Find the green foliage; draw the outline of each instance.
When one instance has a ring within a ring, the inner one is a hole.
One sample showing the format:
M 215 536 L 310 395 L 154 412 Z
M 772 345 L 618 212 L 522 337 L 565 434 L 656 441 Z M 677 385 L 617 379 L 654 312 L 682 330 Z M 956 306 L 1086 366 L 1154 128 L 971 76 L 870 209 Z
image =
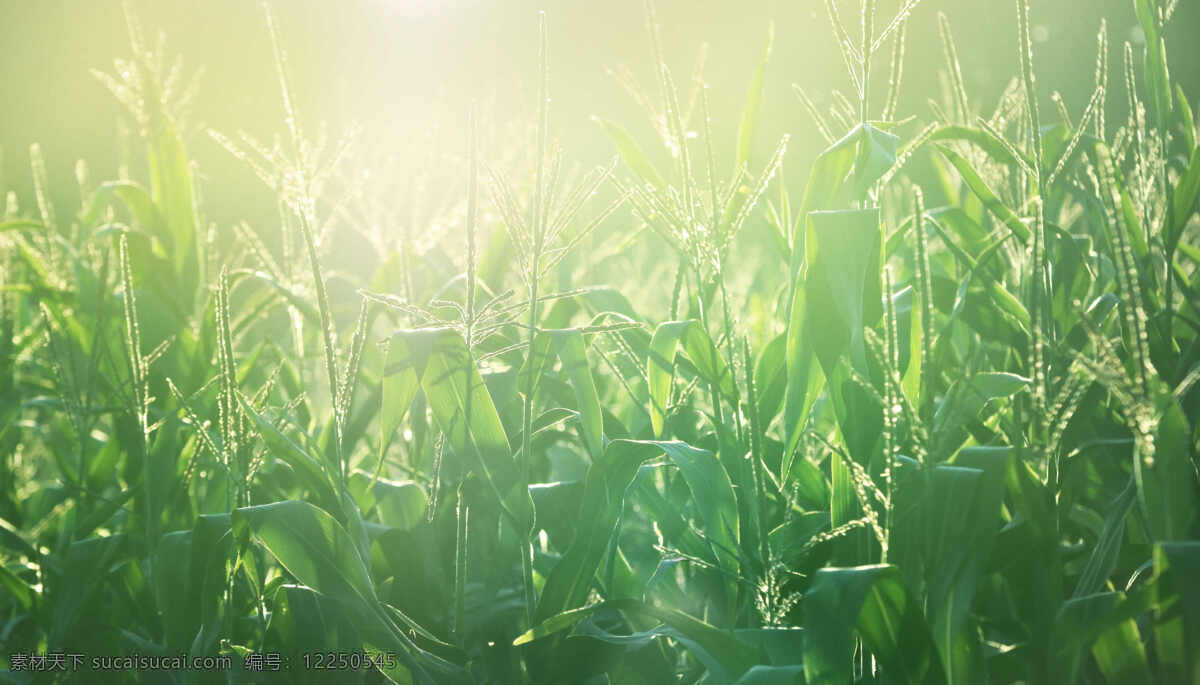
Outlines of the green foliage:
M 0 227 L 0 603 L 5 680 L 27 683 L 22 654 L 230 656 L 228 668 L 157 675 L 172 682 L 324 682 L 332 673 L 303 667 L 317 653 L 358 660 L 337 682 L 1035 683 L 1200 682 L 1200 220 L 1200 155 L 1191 105 L 1166 68 L 1171 3 L 1135 0 L 1128 17 L 1146 39 L 1140 61 L 1126 45 L 1127 122 L 1109 130 L 1107 30 L 1102 24 L 1095 90 L 1077 122 L 1040 113 L 1029 2 L 1016 1 L 1019 70 L 990 115 L 969 100 L 948 20 L 936 19 L 947 61 L 946 98 L 921 130 L 896 114 L 907 26 L 935 24 L 909 1 L 877 32 L 874 1 L 862 2 L 862 35 L 851 37 L 833 0 L 825 5 L 854 89 L 824 113 L 797 88 L 827 147 L 812 160 L 785 159 L 787 136 L 760 166 L 755 139 L 778 122 L 765 121 L 771 27 L 721 164 L 704 72 L 679 85 L 662 56 L 653 4 L 646 7 L 658 99 L 641 96 L 666 156 L 616 121 L 599 121 L 621 161 L 568 184 L 573 173 L 549 138 L 549 37 L 540 23 L 537 120 L 531 174 L 517 174 L 469 120 L 467 162 L 435 160 L 413 196 L 439 185 L 462 195 L 424 213 L 364 179 L 371 155 L 307 136 L 288 83 L 283 38 L 267 15 L 287 116 L 287 143 L 212 135 L 259 174 L 280 209 L 273 226 L 206 227 L 176 81 L 129 14 L 133 58 L 102 79 L 140 124 L 148 176 L 88 186 L 76 212 L 55 211 L 39 149 L 33 148 L 34 213 L 7 199 Z M 872 91 L 872 56 L 893 40 L 887 99 Z M 346 230 L 368 238 L 375 253 L 352 265 L 335 246 Z M 285 673 L 263 676 L 242 660 L 258 652 L 284 656 Z M 494 213 L 478 207 L 481 169 L 489 182 Z M 103 673 L 112 682 L 138 682 L 148 673 Z M 103 676 L 86 668 L 61 679 L 87 683 Z M 808 175 L 785 179 L 785 160 Z

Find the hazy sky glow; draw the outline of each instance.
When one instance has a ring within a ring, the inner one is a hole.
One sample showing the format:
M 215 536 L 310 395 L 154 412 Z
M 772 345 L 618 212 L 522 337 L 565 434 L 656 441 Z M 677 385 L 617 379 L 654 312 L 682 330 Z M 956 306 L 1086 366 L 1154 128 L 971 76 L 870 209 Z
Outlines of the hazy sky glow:
M 537 14 L 546 5 L 530 0 L 348 0 L 334 4 L 317 0 L 288 0 L 275 6 L 302 114 L 309 122 L 327 121 L 334 132 L 359 124 L 372 149 L 410 160 L 427 137 L 462 125 L 469 102 L 478 100 L 495 128 L 530 123 Z M 0 115 L 0 146 L 5 151 L 3 170 L 22 195 L 27 195 L 27 145 L 40 141 L 52 174 L 71 174 L 78 156 L 102 170 L 116 166 L 113 134 L 122 110 L 89 74 L 91 68 L 109 69 L 113 58 L 127 54 L 127 42 L 118 0 L 83 2 L 76 0 L 0 0 L 0 40 L 7 48 L 0 70 L 8 105 Z M 822 104 L 833 89 L 851 92 L 820 2 L 665 0 L 657 4 L 667 59 L 678 80 L 689 79 L 702 44 L 709 44 L 705 78 L 711 86 L 714 127 L 734 127 L 749 76 L 772 19 L 777 36 L 767 79 L 764 120 L 770 122 L 757 143 L 764 148 L 786 129 L 793 133 L 792 155 L 810 159 L 819 149 L 819 140 L 803 132 L 811 125 L 790 87 L 797 82 Z M 232 0 L 152 2 L 133 0 L 149 31 L 165 33 L 167 53 L 182 55 L 186 74 L 204 66 L 193 121 L 231 134 L 243 128 L 266 140 L 282 128 L 282 113 L 264 21 L 258 3 Z M 575 156 L 600 161 L 612 153 L 610 145 L 590 116 L 641 122 L 641 111 L 609 71 L 626 68 L 648 89 L 653 82 L 641 0 L 604 3 L 565 0 L 548 7 L 554 136 L 569 142 Z M 959 46 L 967 89 L 990 107 L 1016 68 L 1015 35 L 988 26 L 1010 26 L 1015 8 L 1008 2 L 924 1 L 911 26 L 900 112 L 925 114 L 927 97 L 940 98 L 935 74 L 943 62 L 936 29 L 936 12 L 944 9 L 956 32 L 973 37 Z M 1055 39 L 1037 43 L 1038 79 L 1046 96 L 1056 88 L 1077 112 L 1087 100 L 1091 53 L 1097 25 L 1063 19 L 1074 3 L 1052 2 L 1038 7 L 1034 39 Z M 257 200 L 246 191 L 247 172 L 204 136 L 190 140 L 192 152 L 206 174 L 244 209 Z M 1113 31 L 1113 60 L 1121 40 L 1138 38 L 1131 6 L 1124 0 L 1102 0 L 1092 16 L 1108 15 Z M 1185 80 L 1200 72 L 1196 51 L 1183 51 L 1186 41 L 1173 42 L 1172 71 Z M 1181 3 L 1172 28 L 1198 25 L 1193 3 Z M 889 17 L 897 2 L 879 2 L 879 17 Z M 1123 93 L 1109 97 L 1110 110 L 1123 108 Z M 634 134 L 652 135 L 647 125 Z

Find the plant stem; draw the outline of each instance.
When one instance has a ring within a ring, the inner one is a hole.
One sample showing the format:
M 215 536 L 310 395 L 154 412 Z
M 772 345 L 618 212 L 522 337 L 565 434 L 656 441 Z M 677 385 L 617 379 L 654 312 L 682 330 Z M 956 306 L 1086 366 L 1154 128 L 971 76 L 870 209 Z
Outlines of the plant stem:
M 765 494 L 762 481 L 761 446 L 761 426 L 758 412 L 756 391 L 753 376 L 753 365 L 748 338 L 743 337 L 743 353 L 748 411 L 750 418 L 750 456 L 755 494 L 755 505 L 752 509 L 755 529 L 759 547 L 760 562 L 763 566 L 763 572 L 767 572 L 770 561 L 770 556 L 768 540 L 763 528 L 763 508 L 765 500 Z
M 537 151 L 532 208 L 532 220 L 533 246 L 528 277 L 529 307 L 528 330 L 528 362 L 525 379 L 522 427 L 522 446 L 519 483 L 523 491 L 528 491 L 531 466 L 531 443 L 532 411 L 536 383 L 534 355 L 538 318 L 538 278 L 541 267 L 540 260 L 545 238 L 545 213 L 543 209 L 544 176 L 548 129 L 548 51 L 545 12 L 539 14 L 539 110 L 537 134 Z M 532 544 L 529 538 L 531 531 L 522 530 L 517 533 L 522 539 L 521 557 L 526 615 L 531 627 L 533 623 L 536 601 L 532 573 Z
M 454 629 L 456 642 L 460 648 L 465 645 L 465 596 L 467 565 L 467 552 L 469 513 L 469 509 L 463 497 L 461 484 L 457 493 L 457 505 L 456 509 L 457 519 L 455 579 Z
M 735 398 L 738 394 L 736 378 L 734 371 L 735 363 L 732 321 L 729 306 L 729 299 L 724 277 L 723 260 L 718 258 L 717 271 L 718 286 L 722 297 L 724 334 L 726 341 L 728 367 L 734 390 Z M 737 401 L 733 405 L 735 434 L 739 443 L 743 443 L 742 423 Z
M 862 0 L 862 34 L 860 58 L 861 84 L 860 113 L 860 120 L 863 124 L 868 120 L 869 84 L 871 50 L 873 39 L 875 0 Z

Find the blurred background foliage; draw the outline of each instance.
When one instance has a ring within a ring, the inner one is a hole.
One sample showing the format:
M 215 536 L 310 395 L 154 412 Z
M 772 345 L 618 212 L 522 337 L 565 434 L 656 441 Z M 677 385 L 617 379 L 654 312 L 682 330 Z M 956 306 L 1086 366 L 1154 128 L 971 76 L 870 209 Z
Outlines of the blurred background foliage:
M 583 167 L 609 159 L 613 146 L 592 116 L 624 123 L 638 140 L 654 139 L 649 121 L 612 72 L 626 68 L 653 94 L 653 65 L 640 0 L 337 0 L 285 0 L 274 8 L 286 41 L 299 112 L 311 125 L 326 121 L 333 135 L 359 125 L 361 147 L 392 156 L 401 174 L 426 168 L 432 148 L 465 155 L 468 103 L 478 100 L 492 126 L 534 124 L 536 56 L 530 32 L 538 10 L 546 9 L 551 43 L 552 134 Z M 96 178 L 112 178 L 119 163 L 118 120 L 135 129 L 122 107 L 89 72 L 128 54 L 128 39 L 117 0 L 0 0 L 0 76 L 5 102 L 0 117 L 3 180 L 26 204 L 33 200 L 27 149 L 36 141 L 42 147 L 56 204 L 76 205 L 73 165 L 83 157 Z M 825 147 L 791 87 L 798 83 L 824 111 L 832 91 L 852 92 L 821 1 L 779 2 L 772 0 L 664 0 L 658 4 L 665 59 L 685 85 L 703 45 L 708 44 L 706 71 L 718 157 L 729 156 L 746 88 L 772 20 L 776 34 L 755 150 L 763 161 L 783 132 L 792 134 L 788 158 L 798 172 Z M 202 175 L 208 217 L 222 226 L 245 219 L 258 226 L 276 220 L 276 207 L 247 167 L 202 133 L 200 125 L 226 133 L 243 129 L 264 142 L 279 132 L 283 114 L 270 44 L 259 3 L 249 0 L 136 0 L 133 5 L 152 35 L 161 30 L 168 38 L 168 54 L 182 56 L 186 73 L 203 68 L 189 120 L 195 125 L 185 142 Z M 944 11 L 957 35 L 966 91 L 983 111 L 990 111 L 1018 67 L 1013 3 L 984 0 L 926 0 L 910 28 L 898 114 L 929 119 L 928 99 L 941 100 L 944 59 L 934 16 Z M 1082 111 L 1092 93 L 1097 18 L 1110 21 L 1109 63 L 1119 68 L 1123 41 L 1130 40 L 1140 61 L 1142 34 L 1128 0 L 1050 0 L 1036 3 L 1033 33 L 1044 109 L 1054 111 L 1049 96 L 1057 88 L 1072 112 Z M 1172 77 L 1189 93 L 1200 91 L 1200 52 L 1188 35 L 1200 30 L 1200 3 L 1181 2 L 1166 35 Z M 1119 85 L 1107 97 L 1108 121 L 1124 121 L 1127 103 Z M 132 177 L 140 177 L 141 153 L 134 140 Z M 884 0 L 878 16 L 890 16 L 898 2 Z M 805 175 L 793 172 L 788 183 L 799 188 Z M 845 18 L 856 29 L 857 16 Z

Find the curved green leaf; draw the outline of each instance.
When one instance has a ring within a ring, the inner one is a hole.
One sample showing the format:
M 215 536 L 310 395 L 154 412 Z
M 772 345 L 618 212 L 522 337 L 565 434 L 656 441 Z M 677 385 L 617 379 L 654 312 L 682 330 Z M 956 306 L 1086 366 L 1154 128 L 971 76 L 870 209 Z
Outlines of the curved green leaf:
M 328 513 L 304 501 L 288 500 L 269 504 L 239 508 L 232 513 L 232 527 L 241 548 L 252 539 L 257 540 L 289 573 L 306 586 L 344 606 L 355 620 L 361 622 L 364 630 L 379 636 L 387 636 L 400 651 L 397 656 L 406 662 L 406 666 L 420 674 L 423 682 L 434 682 L 417 658 L 441 670 L 449 665 L 424 652 L 392 624 L 380 602 L 366 566 L 348 532 Z
M 854 635 L 858 636 L 867 650 L 873 653 L 890 682 L 928 685 L 946 682 L 941 664 L 919 607 L 906 591 L 895 566 L 875 565 L 844 568 L 824 568 L 818 571 L 804 600 L 805 614 L 805 634 L 804 667 L 808 685 L 842 685 L 853 680 L 852 662 L 855 649 Z
M 1195 465 L 1193 461 L 1193 444 L 1187 419 L 1179 405 L 1173 398 L 1167 398 L 1165 410 L 1158 419 L 1153 454 L 1134 453 L 1134 473 L 1138 489 L 1138 497 L 1151 531 L 1156 540 L 1181 540 L 1187 538 L 1197 514 Z
M 735 158 L 735 173 L 746 167 L 749 162 L 763 96 L 765 73 L 774 40 L 774 25 L 770 24 L 767 37 L 762 54 L 751 79 L 738 128 L 736 153 Z
M 593 460 L 599 458 L 603 453 L 603 416 L 590 366 L 586 355 L 586 344 L 580 329 L 558 329 L 541 332 L 549 339 L 550 353 L 558 355 L 573 389 L 579 414 L 581 431 L 586 447 Z
M 1009 228 L 1012 233 L 1024 242 L 1029 240 L 1031 232 L 1018 215 L 1006 206 L 991 189 L 973 167 L 969 161 L 946 146 L 938 145 L 938 150 L 952 164 L 962 177 L 968 187 L 992 214 Z
M 854 210 L 816 211 L 808 214 L 811 228 L 805 248 L 809 267 L 808 276 L 804 286 L 806 293 L 804 329 L 807 333 L 807 344 L 812 347 L 827 377 L 832 376 L 837 360 L 847 352 L 855 370 L 865 374 L 867 367 L 864 328 L 871 324 L 882 314 L 881 287 L 880 283 L 882 238 L 878 208 Z
M 570 628 L 580 621 L 600 611 L 612 609 L 631 614 L 653 618 L 667 625 L 683 643 L 695 652 L 698 659 L 702 659 L 715 681 L 723 683 L 731 682 L 752 668 L 761 658 L 759 651 L 730 634 L 678 610 L 653 606 L 631 599 L 619 599 L 558 613 L 544 618 L 534 627 L 514 640 L 514 645 L 523 645 Z
M 45 228 L 43 224 L 35 221 L 22 219 L 11 219 L 13 220 L 0 221 L 0 233 L 11 231 L 17 231 L 26 229 L 41 230 Z
M 732 373 L 714 346 L 711 339 L 697 320 L 663 322 L 656 328 L 651 341 L 647 364 L 650 395 L 650 413 L 655 436 L 661 436 L 674 373 L 677 350 L 681 344 L 696 369 L 698 375 L 713 386 L 730 401 L 736 401 L 736 392 Z
M 606 447 L 603 459 L 593 462 L 589 468 L 577 517 L 576 529 L 569 547 L 547 577 L 535 614 L 535 619 L 539 622 L 584 604 L 594 576 L 602 560 L 624 505 L 624 493 L 632 482 L 639 466 L 644 462 L 662 455 L 664 450 L 655 442 L 612 440 Z
M 736 553 L 740 539 L 740 533 L 737 502 L 729 475 L 714 453 L 677 441 L 651 443 L 662 449 L 670 460 L 680 471 L 687 483 L 705 524 L 707 536 L 714 544 L 714 554 L 721 567 L 733 573 L 737 571 Z
M 472 469 L 490 485 L 521 528 L 532 526 L 532 505 L 526 492 L 509 496 L 509 491 L 518 480 L 510 445 L 491 396 L 461 335 L 451 327 L 399 331 L 391 337 L 385 361 L 381 417 L 384 440 L 389 439 L 407 412 L 419 386 L 424 392 L 430 408 L 454 453 L 472 460 Z
M 318 592 L 353 606 L 374 607 L 377 602 L 375 590 L 362 559 L 348 533 L 330 514 L 306 502 L 293 500 L 240 508 L 232 513 L 232 526 L 239 541 L 247 541 L 252 534 L 293 577 Z
M 632 170 L 645 182 L 661 188 L 666 184 L 663 179 L 636 141 L 625 128 L 614 122 L 603 119 L 597 119 L 610 139 L 614 142 L 623 161 Z

